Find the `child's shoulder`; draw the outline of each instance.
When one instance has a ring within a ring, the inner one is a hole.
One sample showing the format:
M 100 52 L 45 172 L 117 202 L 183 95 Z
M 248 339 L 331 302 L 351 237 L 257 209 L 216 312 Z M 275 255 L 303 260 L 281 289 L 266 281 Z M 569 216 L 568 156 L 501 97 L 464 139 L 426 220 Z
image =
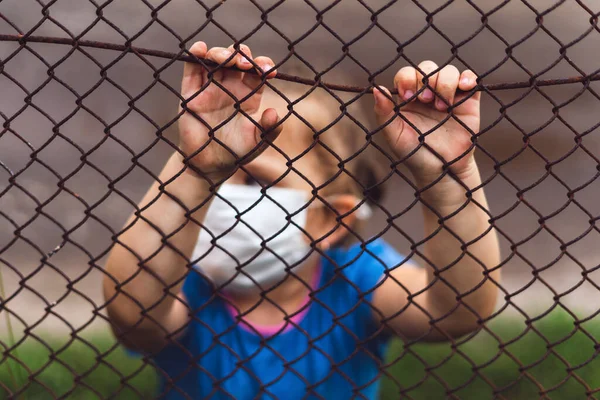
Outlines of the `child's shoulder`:
M 324 261 L 325 267 L 331 270 L 339 270 L 349 281 L 360 284 L 363 283 L 367 285 L 375 284 L 382 276 L 385 272 L 401 266 L 410 264 L 408 258 L 402 255 L 383 239 L 376 239 L 367 243 L 357 243 L 348 247 L 332 249 L 328 251 Z
M 184 281 L 183 288 L 183 293 L 185 294 L 187 303 L 192 309 L 196 309 L 203 305 L 212 295 L 214 292 L 214 287 L 213 285 L 197 266 L 192 267 Z
M 330 259 L 339 266 L 343 268 L 347 265 L 348 267 L 368 263 L 377 263 L 382 264 L 388 268 L 392 268 L 397 264 L 401 263 L 407 259 L 399 253 L 388 243 L 384 240 L 379 238 L 368 242 L 356 243 L 350 246 L 331 249 L 327 253 Z

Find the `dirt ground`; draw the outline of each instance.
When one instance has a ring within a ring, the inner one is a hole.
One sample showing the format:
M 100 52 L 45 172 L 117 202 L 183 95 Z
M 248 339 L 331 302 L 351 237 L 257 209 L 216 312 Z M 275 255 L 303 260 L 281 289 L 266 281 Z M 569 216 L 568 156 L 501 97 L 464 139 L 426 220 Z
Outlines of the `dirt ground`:
M 132 169 L 132 156 L 149 149 L 137 162 L 156 174 L 172 150 L 164 141 L 151 146 L 156 137 L 156 126 L 166 125 L 176 113 L 177 99 L 167 86 L 178 88 L 182 64 L 148 57 L 151 67 L 136 56 L 95 49 L 71 52 L 68 46 L 30 44 L 13 56 L 19 45 L 0 41 L 0 57 L 5 63 L 0 79 L 0 112 L 6 128 L 0 135 L 0 162 L 14 173 L 23 170 L 12 184 L 6 171 L 0 168 L 0 266 L 5 286 L 5 308 L 10 311 L 15 329 L 22 334 L 24 327 L 61 334 L 70 330 L 107 329 L 102 315 L 101 270 L 111 239 L 134 208 L 127 200 L 136 203 L 150 184 L 152 177 L 139 166 Z M 579 84 L 530 91 L 519 89 L 484 95 L 482 149 L 477 154 L 484 177 L 492 214 L 498 217 L 503 253 L 503 291 L 498 307 L 506 312 L 538 314 L 559 302 L 587 316 L 600 309 L 600 292 L 593 284 L 599 262 L 598 235 L 594 221 L 600 211 L 597 155 L 600 151 L 598 84 L 583 92 Z M 390 84 L 395 71 L 409 62 L 431 59 L 441 64 L 452 59 L 452 42 L 459 44 L 455 64 L 470 67 L 490 83 L 528 80 L 533 73 L 544 79 L 590 74 L 598 69 L 600 34 L 589 26 L 590 15 L 573 0 L 543 15 L 543 26 L 537 29 L 536 14 L 522 1 L 514 0 L 485 18 L 488 27 L 482 27 L 482 14 L 465 1 L 457 0 L 433 15 L 433 25 L 425 30 L 427 14 L 412 1 L 397 2 L 377 15 L 377 26 L 349 46 L 346 58 L 341 40 L 349 42 L 370 26 L 373 14 L 357 1 L 344 1 L 321 15 L 323 22 L 338 38 L 322 25 L 298 43 L 294 42 L 315 24 L 319 15 L 306 1 L 287 1 L 268 13 L 268 20 L 287 40 L 266 24 L 250 35 L 261 22 L 261 12 L 250 2 L 229 0 L 215 10 L 212 17 L 236 39 L 244 38 L 256 54 L 269 54 L 277 63 L 285 60 L 291 46 L 296 55 L 282 64 L 279 71 L 295 73 L 300 57 L 321 72 L 340 58 L 342 62 L 323 76 L 323 81 L 367 86 L 369 75 L 378 72 L 375 82 Z M 158 20 L 132 42 L 136 46 L 175 52 L 181 41 L 161 25 L 166 25 L 189 44 L 199 38 L 213 45 L 228 45 L 232 40 L 213 23 L 199 33 L 194 33 L 206 20 L 206 11 L 193 0 L 172 0 L 159 8 Z M 151 9 L 141 1 L 114 1 L 102 10 L 103 18 L 82 38 L 124 43 L 123 34 L 132 37 L 151 21 Z M 76 36 L 97 19 L 96 8 L 87 2 L 64 0 L 50 6 L 50 16 L 64 27 L 47 21 L 33 31 L 37 35 L 67 36 L 63 27 Z M 35 0 L 2 0 L 0 12 L 25 32 L 32 30 L 43 14 Z M 382 207 L 399 212 L 414 198 L 405 182 L 389 182 L 390 191 Z M 418 207 L 395 221 L 414 239 L 422 236 L 420 213 Z M 377 210 L 367 232 L 376 235 L 386 227 L 384 212 Z M 406 59 L 396 60 L 398 45 L 384 33 L 384 29 L 404 43 L 424 29 L 419 37 L 402 48 Z M 383 236 L 405 253 L 410 245 L 398 232 Z M 474 2 L 485 14 L 500 4 L 501 0 Z M 428 0 L 419 3 L 431 13 L 446 1 Z M 101 69 L 87 55 L 106 67 L 107 80 L 89 92 L 101 78 Z M 553 3 L 540 0 L 527 3 L 541 12 Z M 67 237 L 68 243 L 49 259 L 43 257 Z M 87 110 L 77 108 L 76 95 L 59 82 L 67 83 L 82 99 Z M 0 33 L 15 34 L 15 29 L 0 20 Z M 137 111 L 130 111 L 124 90 L 132 96 Z M 379 0 L 367 3 L 374 11 L 388 2 Z M 47 80 L 49 67 L 54 77 L 40 91 L 32 92 Z M 311 1 L 315 8 L 324 9 L 331 1 Z M 26 92 L 33 93 L 31 105 L 24 109 Z M 600 5 L 589 0 L 587 6 L 598 13 Z M 256 1 L 267 8 L 276 1 Z M 5 330 L 5 320 L 0 314 L 0 332 Z M 368 95 L 360 104 L 371 107 Z M 166 136 L 172 140 L 176 133 L 169 129 Z M 121 34 L 106 21 L 120 27 Z M 570 43 L 590 31 L 581 41 Z M 148 1 L 156 7 L 164 2 Z M 110 187 L 107 177 L 117 182 Z M 306 67 L 300 73 L 309 78 Z

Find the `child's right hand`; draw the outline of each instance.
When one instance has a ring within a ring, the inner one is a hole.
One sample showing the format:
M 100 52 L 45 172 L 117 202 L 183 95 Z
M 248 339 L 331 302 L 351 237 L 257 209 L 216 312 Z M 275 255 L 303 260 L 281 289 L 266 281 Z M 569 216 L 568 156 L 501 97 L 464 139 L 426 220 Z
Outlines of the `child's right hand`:
M 256 158 L 267 146 L 258 146 L 263 138 L 267 142 L 274 140 L 282 129 L 277 112 L 273 109 L 267 109 L 259 116 L 259 112 L 264 85 L 261 78 L 262 72 L 271 70 L 275 64 L 269 57 L 257 57 L 252 60 L 261 69 L 257 75 L 224 68 L 217 69 L 213 75 L 213 81 L 209 82 L 208 71 L 200 64 L 186 63 L 182 83 L 182 96 L 185 100 L 183 107 L 185 111 L 179 119 L 179 147 L 187 157 L 192 156 L 190 164 L 211 180 L 221 180 L 227 178 L 235 169 L 237 160 L 244 157 L 244 163 Z M 206 59 L 228 67 L 235 66 L 239 69 L 246 71 L 255 67 L 241 54 L 235 54 L 232 45 L 228 48 L 216 47 L 207 50 L 205 42 L 196 42 L 189 51 L 197 57 Z M 239 49 L 248 57 L 252 57 L 250 49 L 242 44 Z M 277 75 L 274 69 L 266 76 L 269 80 Z M 230 96 L 214 82 L 218 83 L 235 97 Z M 239 102 L 239 112 L 234 106 Z M 213 135 L 209 135 L 210 131 L 216 128 Z M 251 95 L 254 89 L 259 89 Z M 263 132 L 268 132 L 264 137 Z

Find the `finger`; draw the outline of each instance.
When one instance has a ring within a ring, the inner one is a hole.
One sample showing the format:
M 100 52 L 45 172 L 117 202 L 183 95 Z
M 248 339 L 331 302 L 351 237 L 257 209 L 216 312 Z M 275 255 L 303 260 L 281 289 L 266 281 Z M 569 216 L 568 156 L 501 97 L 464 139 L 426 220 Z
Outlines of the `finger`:
M 239 50 L 236 50 L 232 44 L 226 49 L 231 51 L 232 53 L 236 53 L 234 57 L 234 64 L 238 69 L 243 70 L 247 70 L 252 68 L 252 63 L 245 57 L 247 56 L 251 58 L 251 52 L 248 46 L 241 44 L 239 46 Z M 234 69 L 223 69 L 223 75 L 222 80 L 234 81 L 238 81 L 242 79 L 244 75 L 244 72 Z
M 435 88 L 437 83 L 437 74 L 432 73 L 437 70 L 438 66 L 432 61 L 425 61 L 418 65 L 419 68 L 416 73 L 417 75 L 417 90 L 420 91 L 425 85 L 423 82 L 424 76 L 428 76 L 428 88 L 424 89 L 419 95 L 419 100 L 424 103 L 429 103 L 433 101 L 435 96 L 431 88 Z
M 233 66 L 236 62 L 237 57 L 231 57 L 234 51 L 232 47 L 228 48 L 218 47 L 212 47 L 206 54 L 206 58 L 218 64 L 222 64 L 222 66 L 229 67 Z
M 256 65 L 260 68 L 256 70 L 262 75 L 266 73 L 268 79 L 274 78 L 277 74 L 277 70 L 274 69 L 274 63 L 271 58 L 263 56 L 257 57 L 254 61 Z
M 268 79 L 274 78 L 277 74 L 277 70 L 274 69 L 274 63 L 271 58 L 263 56 L 259 56 L 254 59 L 254 64 L 258 66 L 257 70 L 257 74 L 250 73 L 246 73 L 243 80 L 244 84 L 250 88 L 254 89 L 262 85 L 262 77 L 265 72 L 268 73 L 266 77 Z M 259 90 L 261 92 L 264 88 L 264 84 Z
M 459 84 L 460 72 L 454 65 L 447 65 L 438 73 L 437 84 L 435 88 L 437 95 L 435 106 L 439 111 L 446 111 L 449 105 L 453 105 L 454 103 L 455 94 Z
M 247 70 L 253 67 L 251 60 L 253 59 L 251 50 L 247 45 L 241 44 L 238 51 L 238 57 L 236 57 L 236 66 L 240 69 Z
M 417 90 L 417 77 L 415 68 L 411 67 L 402 67 L 396 74 L 394 78 L 394 84 L 398 91 L 400 97 L 405 101 L 409 101 L 415 94 Z
M 236 58 L 233 54 L 233 50 L 231 48 L 216 47 L 209 49 L 206 55 L 207 59 L 216 63 L 220 65 L 212 70 L 213 78 L 218 81 L 222 81 L 224 75 L 224 71 L 223 67 L 230 67 L 236 64 Z M 210 71 L 206 71 L 207 76 Z
M 470 70 L 464 70 L 460 76 L 459 87 L 459 89 L 466 92 L 472 90 L 477 84 L 477 77 L 475 73 Z
M 200 89 L 203 83 L 203 72 L 204 68 L 201 64 L 186 62 L 184 65 L 184 69 L 182 81 L 182 95 L 185 97 L 189 97 Z M 193 44 L 189 50 L 191 54 L 199 59 L 204 59 L 207 52 L 207 45 L 203 42 L 200 41 Z
M 455 97 L 455 104 L 463 102 L 455 108 L 455 113 L 466 114 L 471 113 L 479 108 L 479 102 L 481 98 L 481 92 L 478 91 L 474 93 L 466 93 L 460 94 Z M 477 85 L 477 75 L 473 72 L 469 70 L 465 70 L 461 75 L 459 83 L 459 89 L 465 92 L 471 92 Z M 463 100 L 468 97 L 470 97 L 466 100 Z

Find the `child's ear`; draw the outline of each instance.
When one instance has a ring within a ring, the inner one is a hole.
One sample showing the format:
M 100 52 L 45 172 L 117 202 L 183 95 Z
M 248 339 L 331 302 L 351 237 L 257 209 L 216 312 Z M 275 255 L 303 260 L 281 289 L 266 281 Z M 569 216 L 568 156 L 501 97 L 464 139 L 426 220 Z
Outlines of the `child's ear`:
M 357 214 L 356 212 L 350 212 L 357 206 L 357 199 L 354 195 L 344 194 L 324 199 L 330 206 L 323 205 L 322 210 L 324 222 L 317 235 L 318 241 L 318 247 L 322 250 L 326 250 L 339 244 L 350 234 L 349 229 L 352 229 L 355 225 Z

